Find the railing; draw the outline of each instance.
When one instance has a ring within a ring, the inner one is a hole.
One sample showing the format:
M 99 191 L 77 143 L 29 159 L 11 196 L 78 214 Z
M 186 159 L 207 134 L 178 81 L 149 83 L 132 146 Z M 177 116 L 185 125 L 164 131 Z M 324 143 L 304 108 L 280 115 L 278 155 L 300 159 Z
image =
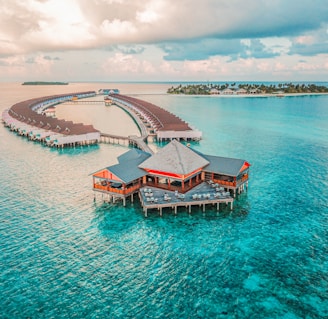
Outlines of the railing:
M 236 182 L 232 182 L 223 180 L 219 180 L 215 179 L 213 180 L 215 184 L 216 183 L 220 185 L 232 187 L 236 187 Z
M 151 182 L 147 182 L 145 186 L 154 187 L 170 191 L 176 191 L 176 190 L 181 193 L 185 193 L 187 192 L 196 186 L 202 183 L 204 181 L 200 180 L 198 182 L 194 181 L 192 183 L 190 187 L 189 182 L 185 183 L 184 188 L 183 190 L 182 187 L 183 186 L 177 186 L 173 185 L 163 184 Z
M 98 189 L 104 191 L 118 194 L 127 195 L 128 195 L 134 192 L 140 188 L 140 186 L 138 185 L 134 185 L 128 188 L 122 189 L 114 188 L 107 185 L 94 184 L 93 187 L 94 189 Z
M 246 174 L 240 179 L 236 181 L 230 181 L 215 179 L 213 179 L 214 182 L 219 184 L 223 186 L 233 187 L 237 187 L 238 186 L 242 183 L 248 180 L 248 174 Z

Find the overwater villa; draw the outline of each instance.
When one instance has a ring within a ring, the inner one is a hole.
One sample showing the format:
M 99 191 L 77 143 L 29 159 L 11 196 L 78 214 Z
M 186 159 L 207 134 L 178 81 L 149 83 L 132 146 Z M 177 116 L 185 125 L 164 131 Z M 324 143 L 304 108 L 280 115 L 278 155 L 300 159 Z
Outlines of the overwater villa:
M 218 210 L 221 203 L 229 205 L 232 210 L 235 196 L 247 189 L 250 164 L 244 160 L 203 154 L 175 140 L 172 141 L 153 155 L 138 149 L 132 149 L 118 157 L 118 164 L 106 167 L 92 174 L 93 182 L 93 190 L 107 197 L 109 201 L 113 200 L 122 199 L 124 207 L 128 196 L 133 203 L 134 194 L 139 194 L 139 198 L 146 216 L 149 209 L 157 209 L 162 215 L 162 209 L 169 206 L 177 213 L 177 207 L 186 207 L 191 213 L 191 207 L 196 205 L 203 206 L 204 211 L 207 204 L 216 205 Z

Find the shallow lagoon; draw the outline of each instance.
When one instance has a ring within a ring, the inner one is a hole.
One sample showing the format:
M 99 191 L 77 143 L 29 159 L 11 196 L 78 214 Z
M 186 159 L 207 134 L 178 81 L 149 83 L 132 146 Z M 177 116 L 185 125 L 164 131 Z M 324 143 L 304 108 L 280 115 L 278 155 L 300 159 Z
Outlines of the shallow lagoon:
M 113 205 L 98 200 L 94 202 L 90 174 L 100 168 L 115 163 L 117 156 L 126 150 L 123 146 L 107 145 L 61 150 L 53 150 L 18 137 L 0 125 L 0 181 L 2 190 L 0 199 L 1 297 L 0 312 L 4 318 L 164 318 L 325 318 L 328 314 L 327 296 L 328 284 L 327 238 L 328 140 L 328 96 L 314 96 L 275 98 L 235 98 L 168 96 L 162 86 L 146 84 L 122 85 L 121 93 L 135 93 L 137 97 L 165 107 L 202 131 L 205 138 L 199 143 L 191 143 L 193 147 L 205 153 L 246 159 L 252 164 L 249 191 L 238 198 L 233 211 L 209 209 L 204 213 L 194 207 L 191 215 L 181 208 L 176 216 L 168 209 L 161 218 L 156 211 L 145 218 L 137 201 L 124 208 L 118 203 Z M 2 108 L 26 98 L 71 90 L 71 86 L 20 90 L 13 84 L 5 87 L 9 97 L 2 97 Z M 74 91 L 97 88 L 102 88 L 105 84 L 74 84 Z

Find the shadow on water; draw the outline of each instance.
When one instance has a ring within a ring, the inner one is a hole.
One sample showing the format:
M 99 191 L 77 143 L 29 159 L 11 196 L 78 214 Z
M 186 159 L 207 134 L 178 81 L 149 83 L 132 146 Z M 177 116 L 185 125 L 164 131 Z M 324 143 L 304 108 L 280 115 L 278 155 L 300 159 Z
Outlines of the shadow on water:
M 250 207 L 246 194 L 242 194 L 236 200 L 232 212 L 229 207 L 221 203 L 219 211 L 217 211 L 216 205 L 211 206 L 207 204 L 205 213 L 201 207 L 197 206 L 193 206 L 190 214 L 187 208 L 183 207 L 179 207 L 175 216 L 173 209 L 167 208 L 163 209 L 163 213 L 161 217 L 158 210 L 154 209 L 148 211 L 148 217 L 145 217 L 140 203 L 137 199 L 132 204 L 128 199 L 126 207 L 123 206 L 121 200 L 115 203 L 100 201 L 94 203 L 94 207 L 92 223 L 96 225 L 102 235 L 106 237 L 118 236 L 122 236 L 137 229 L 144 228 L 148 228 L 148 231 L 153 231 L 163 227 L 166 233 L 172 231 L 172 225 L 178 226 L 182 230 L 195 225 L 210 223 L 214 223 L 221 227 L 220 224 L 228 223 L 241 224 L 247 221 Z
M 100 148 L 99 144 L 96 144 L 92 145 L 78 146 L 66 148 L 53 148 L 55 147 L 49 148 L 50 152 L 55 152 L 59 155 L 75 156 L 76 155 L 87 154 L 93 152 L 98 151 Z M 47 148 L 49 147 L 45 146 L 43 146 Z

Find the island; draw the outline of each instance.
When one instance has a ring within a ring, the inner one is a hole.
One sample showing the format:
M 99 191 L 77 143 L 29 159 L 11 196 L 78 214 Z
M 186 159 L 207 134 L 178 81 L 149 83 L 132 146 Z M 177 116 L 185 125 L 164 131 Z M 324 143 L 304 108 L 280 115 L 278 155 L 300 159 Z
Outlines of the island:
M 24 85 L 68 85 L 68 83 L 66 82 L 53 82 L 37 81 L 32 81 L 30 82 L 25 82 L 21 84 Z
M 167 90 L 168 95 L 169 94 L 203 95 L 272 95 L 283 96 L 286 94 L 317 94 L 328 93 L 328 87 L 323 85 L 296 83 L 263 84 L 247 83 L 233 83 L 215 84 L 203 83 L 201 84 L 193 84 L 179 85 L 175 87 L 172 87 Z

